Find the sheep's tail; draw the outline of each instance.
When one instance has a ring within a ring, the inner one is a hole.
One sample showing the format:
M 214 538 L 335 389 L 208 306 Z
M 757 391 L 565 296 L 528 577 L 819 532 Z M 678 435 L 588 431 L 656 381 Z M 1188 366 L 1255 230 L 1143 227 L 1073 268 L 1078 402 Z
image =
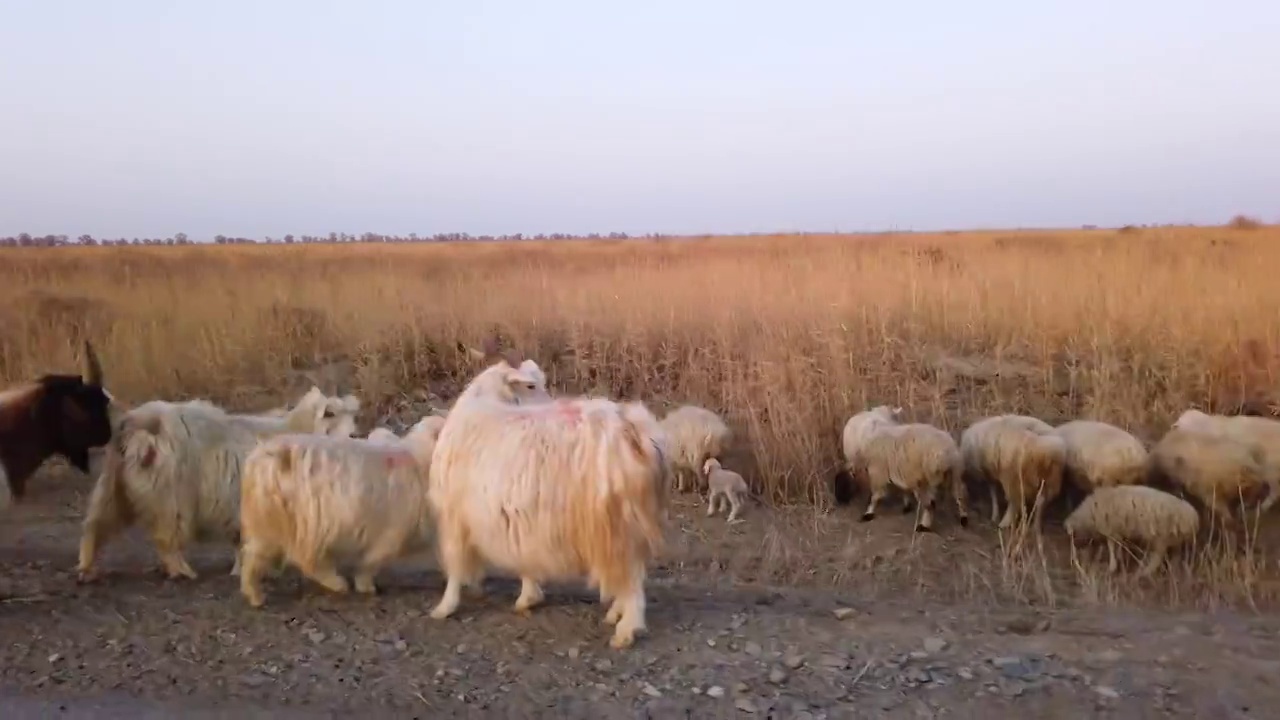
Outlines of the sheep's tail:
M 666 459 L 662 450 L 661 431 L 651 413 L 640 404 L 628 403 L 622 406 L 621 417 L 623 422 L 622 435 L 625 439 L 624 446 L 635 461 L 619 464 L 618 484 L 613 485 L 625 499 L 622 505 L 625 523 L 639 532 L 650 557 L 661 554 L 666 548 L 665 526 L 663 522 L 667 501 L 667 483 L 665 479 Z

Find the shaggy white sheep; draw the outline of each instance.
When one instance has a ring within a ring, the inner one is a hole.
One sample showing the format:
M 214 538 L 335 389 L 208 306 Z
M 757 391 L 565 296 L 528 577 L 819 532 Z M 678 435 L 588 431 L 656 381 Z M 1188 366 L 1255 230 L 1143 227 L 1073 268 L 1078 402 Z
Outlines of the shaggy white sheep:
M 912 498 L 919 504 L 921 515 L 915 529 L 918 533 L 932 531 L 933 517 L 938 492 L 949 487 L 954 497 L 961 526 L 968 525 L 967 494 L 963 481 L 963 465 L 959 448 L 950 433 L 930 425 L 917 423 L 905 425 L 881 424 L 863 435 L 855 467 L 866 474 L 871 495 L 868 505 L 861 519 L 865 522 L 874 519 L 877 505 L 894 486 L 908 494 L 904 499 L 904 513 L 914 509 Z
M 1052 431 L 1066 442 L 1066 478 L 1087 494 L 1096 488 L 1140 484 L 1146 476 L 1148 464 L 1148 454 L 1141 441 L 1121 428 L 1104 422 L 1089 420 L 1075 420 L 1060 425 Z
M 733 436 L 732 431 L 716 413 L 698 406 L 683 405 L 670 412 L 660 421 L 668 443 L 665 449 L 677 481 L 677 492 L 687 491 L 686 478 L 691 476 L 700 490 L 704 485 L 703 465 L 708 458 L 719 458 L 731 447 Z
M 1173 424 L 1173 429 L 1197 432 L 1232 438 L 1245 444 L 1256 454 L 1262 464 L 1263 482 L 1269 487 L 1269 494 L 1262 503 L 1260 510 L 1264 513 L 1280 500 L 1280 421 L 1261 417 L 1209 415 L 1197 410 L 1187 410 Z
M 1259 452 L 1247 444 L 1229 436 L 1181 429 L 1172 429 L 1150 451 L 1150 467 L 1156 479 L 1164 479 L 1196 499 L 1223 521 L 1233 521 L 1232 503 L 1241 502 L 1247 506 L 1254 504 L 1267 489 L 1266 470 Z
M 841 436 L 844 465 L 838 470 L 833 478 L 833 494 L 838 505 L 847 505 L 852 502 L 857 490 L 858 479 L 864 473 L 858 456 L 868 436 L 879 428 L 888 425 L 896 425 L 903 408 L 883 405 L 853 415 L 845 424 Z M 864 482 L 867 478 L 861 477 Z
M 455 403 L 440 435 L 430 469 L 429 498 L 436 512 L 438 547 L 447 582 L 444 595 L 430 615 L 437 620 L 451 616 L 460 604 L 462 585 L 479 586 L 488 563 L 519 575 L 523 584 L 514 609 L 525 613 L 544 599 L 540 581 L 586 577 L 604 602 L 612 601 L 605 620 L 617 624 L 611 646 L 627 648 L 646 627 L 644 585 L 648 562 L 663 548 L 666 462 L 662 452 L 666 442 L 656 418 L 640 403 L 616 403 L 602 398 L 573 399 L 530 405 L 513 405 L 479 396 L 474 387 L 507 385 L 520 371 L 501 361 L 482 372 Z
M 707 478 L 709 491 L 707 517 L 711 517 L 727 506 L 729 511 L 726 521 L 730 524 L 743 521 L 738 515 L 745 499 L 751 495 L 745 480 L 739 473 L 722 468 L 720 461 L 710 457 L 704 464 L 702 471 Z
M 1147 547 L 1149 556 L 1137 575 L 1144 577 L 1155 571 L 1165 559 L 1169 550 L 1193 541 L 1199 529 L 1199 517 L 1193 506 L 1174 495 L 1143 485 L 1098 486 L 1066 519 L 1064 527 L 1073 542 L 1098 538 L 1106 540 L 1109 558 L 1109 571 L 1115 573 L 1119 567 L 1115 549 L 1123 540 Z
M 348 437 L 355 428 L 354 417 L 360 406 L 356 397 L 327 397 L 314 386 L 283 419 L 231 414 L 201 399 L 182 403 L 151 401 L 128 411 L 118 425 L 107 454 L 105 467 L 92 492 L 83 528 L 78 571 L 82 581 L 91 580 L 99 548 L 127 527 L 139 522 L 148 531 L 169 577 L 198 578 L 182 553 L 186 545 L 197 540 L 218 539 L 236 542 L 239 532 L 240 473 L 244 459 L 261 438 L 292 432 L 312 432 Z M 239 574 L 238 560 L 231 574 Z
M 427 499 L 428 470 L 441 423 L 429 415 L 392 443 L 304 434 L 286 434 L 264 440 L 247 456 L 241 488 L 241 592 L 252 607 L 260 607 L 265 601 L 260 581 L 265 569 L 285 560 L 299 568 L 302 573 L 333 592 L 346 593 L 349 582 L 337 572 L 337 563 L 353 559 L 358 569 L 354 576 L 354 588 L 361 593 L 376 593 L 374 578 L 385 564 L 428 545 L 434 518 Z
M 962 433 L 960 448 L 966 472 L 988 482 L 992 506 L 992 521 L 997 517 L 999 510 L 997 486 L 1003 490 L 1008 507 L 999 524 L 1000 529 L 1007 529 L 1025 515 L 1028 504 L 1040 497 L 1033 519 L 1036 528 L 1041 529 L 1044 508 L 1060 494 L 1066 459 L 1066 443 L 1047 423 L 1027 416 L 1003 415 L 986 418 L 972 425 Z

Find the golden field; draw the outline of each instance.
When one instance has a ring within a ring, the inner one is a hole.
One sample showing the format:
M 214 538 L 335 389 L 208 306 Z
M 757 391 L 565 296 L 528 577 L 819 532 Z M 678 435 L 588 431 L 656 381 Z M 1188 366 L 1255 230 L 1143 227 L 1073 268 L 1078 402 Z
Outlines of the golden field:
M 668 403 L 693 402 L 721 412 L 742 440 L 728 460 L 767 500 L 830 503 L 829 479 L 839 459 L 839 430 L 849 415 L 878 403 L 902 405 L 911 420 L 933 423 L 956 433 L 982 416 L 1010 412 L 1034 415 L 1055 424 L 1075 417 L 1108 420 L 1151 442 L 1190 405 L 1222 413 L 1275 401 L 1280 385 L 1280 228 L 1201 227 L 1115 230 L 712 238 L 683 240 L 14 249 L 1 252 L 0 380 L 6 384 L 77 365 L 77 351 L 68 339 L 85 332 L 99 348 L 112 392 L 129 402 L 202 396 L 243 409 L 260 409 L 292 399 L 298 371 L 346 358 L 351 387 L 371 409 L 363 428 L 426 388 L 445 397 L 476 369 L 454 348 L 459 340 L 476 346 L 491 331 L 544 364 L 554 388 L 644 399 L 659 413 Z M 794 564 L 804 552 L 756 544 Z

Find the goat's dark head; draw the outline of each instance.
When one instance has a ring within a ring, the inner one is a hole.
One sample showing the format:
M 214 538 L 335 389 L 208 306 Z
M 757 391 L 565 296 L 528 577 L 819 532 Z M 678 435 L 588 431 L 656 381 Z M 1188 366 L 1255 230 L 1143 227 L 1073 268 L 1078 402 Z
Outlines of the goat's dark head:
M 32 409 L 36 419 L 52 444 L 51 451 L 62 455 L 83 472 L 89 472 L 89 449 L 104 446 L 113 437 L 109 412 L 110 398 L 102 386 L 102 371 L 97 357 L 90 344 L 85 342 L 87 376 L 71 375 L 47 375 L 38 380 L 43 392 L 37 405 Z

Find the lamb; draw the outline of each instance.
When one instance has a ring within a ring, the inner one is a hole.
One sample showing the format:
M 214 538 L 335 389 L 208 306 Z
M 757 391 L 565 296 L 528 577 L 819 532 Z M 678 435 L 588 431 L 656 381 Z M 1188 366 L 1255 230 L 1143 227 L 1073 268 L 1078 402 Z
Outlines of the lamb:
M 1148 454 L 1142 442 L 1123 429 L 1107 423 L 1089 420 L 1075 420 L 1060 425 L 1052 431 L 1066 442 L 1066 478 L 1086 494 L 1097 488 L 1141 484 L 1147 474 Z
M 856 414 L 847 421 L 842 432 L 842 449 L 845 461 L 833 478 L 833 494 L 838 505 L 849 505 L 856 493 L 858 475 L 862 473 L 859 457 L 864 443 L 871 433 L 882 426 L 897 424 L 903 408 L 883 405 Z
M 751 495 L 745 480 L 739 473 L 722 468 L 720 461 L 710 457 L 703 465 L 702 472 L 708 479 L 709 491 L 707 517 L 713 517 L 724 505 L 729 508 L 727 523 L 743 522 L 738 515 L 744 500 Z
M 434 518 L 427 499 L 427 473 L 441 424 L 439 417 L 427 416 L 412 427 L 404 437 L 386 442 L 308 434 L 284 434 L 262 441 L 246 458 L 241 486 L 241 592 L 252 607 L 261 607 L 265 601 L 260 579 L 267 568 L 277 566 L 282 558 L 295 565 L 306 575 L 333 592 L 347 593 L 349 581 L 337 572 L 336 561 L 355 558 L 358 568 L 353 580 L 357 593 L 376 594 L 374 579 L 385 564 L 427 545 Z
M 1169 482 L 1200 502 L 1222 521 L 1231 522 L 1234 517 L 1229 499 L 1251 504 L 1267 489 L 1266 469 L 1261 453 L 1255 448 L 1230 436 L 1173 428 L 1151 450 L 1149 461 L 1152 480 Z
M 487 563 L 520 575 L 522 588 L 514 609 L 525 614 L 543 600 L 541 581 L 587 577 L 589 587 L 598 589 L 602 602 L 612 601 L 604 620 L 617 626 L 609 645 L 617 649 L 628 648 L 646 628 L 644 585 L 648 562 L 664 548 L 666 458 L 664 430 L 650 411 L 639 402 L 618 403 L 602 398 L 559 399 L 548 403 L 517 405 L 484 394 L 478 389 L 521 385 L 526 374 L 504 358 L 475 377 L 454 406 L 440 435 L 430 467 L 428 497 L 436 513 L 438 551 L 447 582 L 443 596 L 430 616 L 441 621 L 458 610 L 462 586 L 480 587 Z
M 1147 546 L 1148 558 L 1138 573 L 1139 578 L 1149 576 L 1163 563 L 1170 549 L 1193 541 L 1199 529 L 1199 516 L 1191 504 L 1171 494 L 1143 485 L 1098 486 L 1066 519 L 1064 527 L 1073 542 L 1098 537 L 1106 540 L 1109 558 L 1109 571 L 1113 573 L 1119 568 L 1115 549 L 1122 540 Z
M 32 383 L 0 392 L 0 512 L 25 498 L 27 481 L 48 458 L 58 454 L 83 472 L 90 472 L 90 450 L 108 444 L 113 436 L 109 413 L 110 396 L 104 388 L 102 367 L 92 346 L 88 341 L 84 342 L 86 375 L 47 374 Z
M 730 448 L 734 434 L 724 421 L 714 412 L 698 406 L 684 405 L 669 412 L 661 421 L 669 445 L 664 449 L 669 456 L 679 492 L 685 492 L 687 488 L 686 479 L 691 476 L 696 482 L 695 487 L 701 488 L 705 485 L 702 470 L 707 459 L 720 457 Z
M 1258 455 L 1263 471 L 1263 481 L 1270 490 L 1259 510 L 1264 513 L 1280 500 L 1280 421 L 1254 416 L 1231 416 L 1209 415 L 1197 410 L 1187 410 L 1173 424 L 1173 429 L 1197 432 L 1233 438 L 1245 444 Z
M 198 578 L 183 556 L 183 548 L 193 541 L 215 539 L 238 542 L 240 479 L 244 459 L 260 439 L 289 432 L 313 432 L 343 437 L 352 435 L 359 400 L 353 396 L 327 397 L 314 386 L 284 418 L 231 414 L 203 400 L 178 403 L 151 401 L 130 410 L 119 423 L 105 460 L 105 467 L 90 497 L 81 542 L 78 570 L 82 583 L 95 578 L 94 566 L 100 547 L 129 526 L 139 522 L 148 530 L 168 577 Z M 230 574 L 239 574 L 238 559 Z
M 1001 415 L 987 418 L 972 425 L 962 433 L 960 445 L 965 471 L 989 483 L 993 523 L 999 512 L 997 485 L 1004 492 L 1008 506 L 999 527 L 1006 530 L 1026 514 L 1026 505 L 1040 495 L 1041 501 L 1035 510 L 1034 523 L 1037 529 L 1041 528 L 1044 508 L 1057 497 L 1061 490 L 1066 460 L 1066 440 L 1053 433 L 1053 427 L 1035 418 L 1015 415 Z
M 950 433 L 930 425 L 917 423 L 901 425 L 884 423 L 874 420 L 866 425 L 858 453 L 855 469 L 866 474 L 871 497 L 861 520 L 865 522 L 875 518 L 876 506 L 894 486 L 910 494 L 921 507 L 921 516 L 915 528 L 916 532 L 931 532 L 938 491 L 949 486 L 957 505 L 959 521 L 962 527 L 968 526 L 967 495 L 963 480 L 963 464 L 959 448 Z M 913 510 L 913 504 L 909 496 L 904 502 L 904 513 Z

